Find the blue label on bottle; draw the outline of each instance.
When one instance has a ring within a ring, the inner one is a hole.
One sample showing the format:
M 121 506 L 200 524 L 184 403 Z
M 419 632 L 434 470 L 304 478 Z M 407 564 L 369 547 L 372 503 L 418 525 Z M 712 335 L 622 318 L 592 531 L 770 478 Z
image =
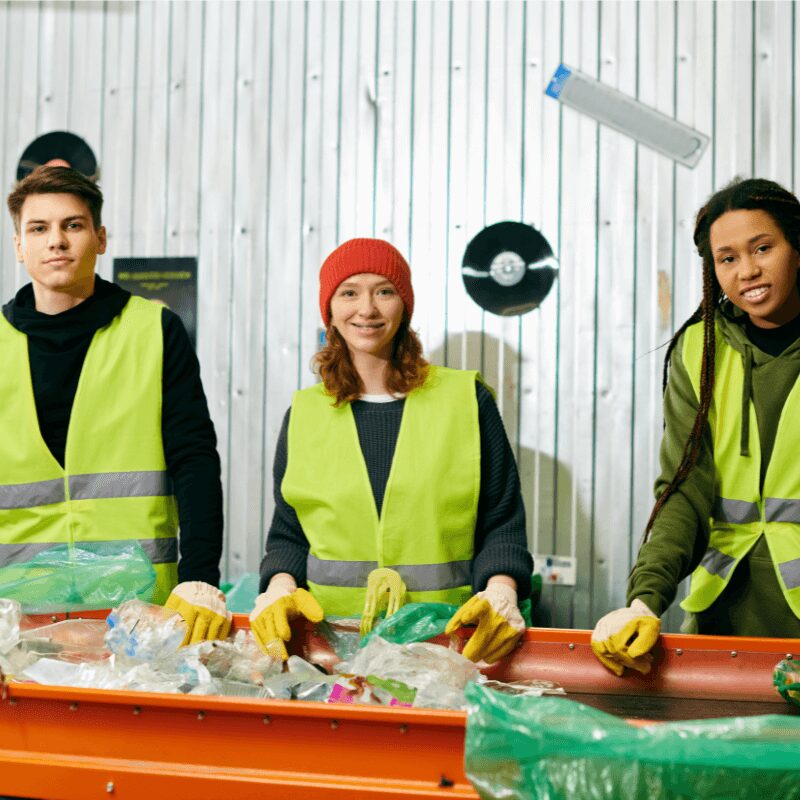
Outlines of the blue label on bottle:
M 563 64 L 560 64 L 553 76 L 547 88 L 545 93 L 553 98 L 558 99 L 562 90 L 567 80 L 573 72 Z

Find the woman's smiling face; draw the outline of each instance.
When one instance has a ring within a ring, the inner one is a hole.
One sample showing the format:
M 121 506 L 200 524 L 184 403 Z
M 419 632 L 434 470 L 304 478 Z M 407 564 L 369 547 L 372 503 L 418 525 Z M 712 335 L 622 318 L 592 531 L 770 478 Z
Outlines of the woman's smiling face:
M 343 337 L 351 353 L 363 353 L 387 359 L 391 356 L 393 341 L 403 319 L 404 304 L 393 284 L 383 276 L 371 273 L 360 273 L 349 277 L 338 286 L 331 300 L 331 323 Z
M 800 292 L 797 284 L 800 255 L 787 240 L 781 229 L 769 213 L 762 210 L 733 210 L 721 215 L 710 227 L 710 244 L 716 275 L 721 288 L 733 304 L 748 314 L 753 324 L 765 328 L 774 328 L 787 323 L 800 314 Z

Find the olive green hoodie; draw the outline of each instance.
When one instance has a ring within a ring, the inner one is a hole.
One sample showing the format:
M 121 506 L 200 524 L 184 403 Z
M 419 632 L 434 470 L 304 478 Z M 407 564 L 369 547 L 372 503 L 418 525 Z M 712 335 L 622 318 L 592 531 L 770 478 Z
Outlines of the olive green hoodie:
M 707 423 L 697 464 L 661 509 L 647 543 L 642 546 L 628 583 L 628 602 L 638 598 L 660 616 L 673 601 L 680 582 L 694 570 L 705 552 L 709 534 L 709 519 L 715 494 L 715 474 L 711 433 Z M 725 590 L 708 610 L 688 617 L 684 627 L 685 631 L 723 635 L 800 637 L 800 623 L 783 598 L 763 535 L 739 565 Z M 762 456 L 761 469 L 762 484 L 772 452 L 780 414 L 788 394 L 800 374 L 800 338 L 775 358 L 756 347 L 747 337 L 743 313 L 728 303 L 723 313 L 717 312 L 716 317 L 721 337 L 717 337 L 717 348 L 730 346 L 742 355 L 744 370 L 743 409 L 751 398 L 755 408 Z M 683 359 L 683 335 L 672 353 L 669 379 L 664 397 L 664 432 L 660 453 L 661 473 L 655 484 L 656 497 L 662 493 L 676 471 L 695 419 L 698 402 Z M 742 455 L 747 457 L 748 414 L 742 414 Z M 798 448 L 800 453 L 800 420 L 796 428 Z

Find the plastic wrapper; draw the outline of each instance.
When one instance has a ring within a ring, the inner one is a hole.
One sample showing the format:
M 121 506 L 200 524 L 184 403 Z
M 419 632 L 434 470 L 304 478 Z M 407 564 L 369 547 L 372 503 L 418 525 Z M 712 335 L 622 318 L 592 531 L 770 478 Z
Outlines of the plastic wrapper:
M 20 628 L 21 608 L 20 603 L 15 600 L 0 597 L 0 655 L 5 654 L 17 645 L 20 637 Z
M 351 659 L 338 665 L 337 672 L 347 675 L 371 676 L 398 681 L 416 690 L 413 705 L 419 707 L 460 709 L 465 707 L 464 689 L 469 683 L 479 679 L 480 673 L 474 663 L 454 651 L 435 644 L 419 643 L 400 645 L 387 642 L 379 637 L 375 637 Z
M 785 659 L 778 663 L 774 669 L 773 678 L 773 683 L 777 690 L 786 701 L 800 706 L 800 660 L 793 660 Z
M 22 633 L 21 645 L 32 653 L 77 663 L 87 661 L 96 661 L 108 658 L 111 653 L 104 640 L 108 627 L 104 620 L 75 619 L 62 621 L 53 624 L 27 630 Z
M 187 688 L 181 676 L 165 673 L 156 669 L 149 664 L 124 662 L 120 663 L 113 658 L 102 662 L 72 663 L 50 658 L 41 658 L 21 672 L 18 677 L 45 685 L 55 685 L 99 689 L 110 689 L 174 693 L 187 691 Z
M 129 600 L 112 610 L 106 621 L 109 629 L 105 637 L 106 644 L 116 654 L 143 661 L 160 660 L 176 652 L 186 635 L 186 624 L 181 616 L 170 609 L 138 600 Z
M 149 600 L 155 585 L 155 573 L 151 561 L 138 543 L 128 541 L 124 542 L 86 542 L 70 545 L 57 545 L 42 551 L 29 561 L 0 568 L 0 597 L 14 599 L 20 602 L 24 613 L 53 613 L 92 609 L 107 609 L 133 598 Z
M 465 748 L 465 772 L 481 798 L 527 800 L 682 800 L 701 798 L 743 800 L 755 797 L 779 797 L 783 800 L 799 799 L 798 756 L 800 749 L 800 718 L 776 715 L 681 722 L 635 727 L 618 718 L 564 698 L 508 696 L 475 684 L 467 686 L 468 714 Z
M 409 603 L 390 616 L 377 622 L 372 631 L 363 638 L 362 646 L 366 646 L 376 636 L 393 643 L 400 644 L 422 642 L 443 634 L 448 621 L 458 611 L 458 606 L 442 603 Z
M 505 682 L 494 680 L 489 680 L 481 681 L 482 686 L 504 694 L 515 696 L 529 696 L 538 697 L 544 695 L 565 695 L 566 691 L 552 681 L 531 679 L 511 682 Z
M 226 604 L 227 610 L 233 613 L 249 613 L 253 609 L 258 592 L 259 584 L 259 575 L 256 573 L 245 573 L 226 593 Z
M 233 684 L 229 687 L 232 694 L 236 685 L 263 686 L 269 677 L 280 674 L 282 669 L 282 661 L 265 656 L 260 649 L 255 639 L 249 631 L 238 630 L 233 640 L 215 640 L 201 642 L 181 649 L 171 658 L 160 664 L 161 669 L 170 670 L 184 675 L 188 682 L 193 684 L 213 682 Z M 245 696 L 245 690 L 241 690 L 241 696 Z

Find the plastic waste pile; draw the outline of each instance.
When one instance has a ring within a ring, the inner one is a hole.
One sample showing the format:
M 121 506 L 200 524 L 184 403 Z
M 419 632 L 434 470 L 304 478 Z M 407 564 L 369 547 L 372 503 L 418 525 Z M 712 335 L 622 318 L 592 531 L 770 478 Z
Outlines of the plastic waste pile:
M 376 635 L 360 641 L 358 619 L 329 620 L 318 626 L 304 652 L 305 658 L 292 654 L 286 663 L 264 654 L 249 631 L 239 630 L 227 640 L 211 641 L 180 647 L 187 629 L 181 616 L 168 609 L 133 598 L 114 608 L 105 620 L 72 619 L 39 627 L 29 627 L 17 601 L 0 599 L 0 667 L 7 678 L 42 684 L 94 688 L 374 705 L 466 709 L 465 690 L 470 683 L 481 682 L 497 690 L 517 694 L 564 692 L 548 682 L 508 684 L 485 680 L 476 666 L 458 652 L 458 641 L 450 642 L 450 647 L 438 644 L 390 642 Z M 430 634 L 430 620 L 420 628 L 420 612 L 412 612 L 413 626 Z
M 786 701 L 800 706 L 800 659 L 784 659 L 777 664 L 773 673 L 773 683 L 776 689 Z

